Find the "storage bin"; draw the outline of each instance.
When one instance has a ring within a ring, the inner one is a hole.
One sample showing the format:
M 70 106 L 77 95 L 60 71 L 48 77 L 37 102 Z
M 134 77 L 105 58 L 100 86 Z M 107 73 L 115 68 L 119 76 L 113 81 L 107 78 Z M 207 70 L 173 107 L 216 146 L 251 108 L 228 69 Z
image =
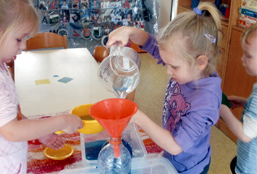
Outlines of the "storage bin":
M 167 159 L 163 157 L 157 157 L 155 158 L 143 159 L 140 161 L 132 161 L 132 167 L 131 174 L 178 174 L 178 173 L 168 159 Z M 75 169 L 67 169 L 60 172 L 59 174 L 87 174 L 85 173 L 93 174 L 99 174 L 98 168 L 95 166 L 88 166 L 90 167 L 86 167 Z

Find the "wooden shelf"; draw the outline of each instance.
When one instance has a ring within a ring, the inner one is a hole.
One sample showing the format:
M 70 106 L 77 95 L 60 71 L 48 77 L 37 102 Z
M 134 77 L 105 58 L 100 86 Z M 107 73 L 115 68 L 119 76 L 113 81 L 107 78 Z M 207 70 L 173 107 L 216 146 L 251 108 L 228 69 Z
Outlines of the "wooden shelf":
M 242 32 L 246 29 L 245 28 L 235 25 L 234 26 L 233 24 L 232 29 L 235 29 Z
M 228 26 L 229 25 L 229 21 L 225 20 L 222 20 L 222 25 Z
M 193 9 L 186 7 L 181 6 L 177 7 L 185 11 L 191 11 Z
M 190 11 L 192 9 L 190 8 L 189 8 L 178 6 L 177 12 L 178 14 L 183 12 Z

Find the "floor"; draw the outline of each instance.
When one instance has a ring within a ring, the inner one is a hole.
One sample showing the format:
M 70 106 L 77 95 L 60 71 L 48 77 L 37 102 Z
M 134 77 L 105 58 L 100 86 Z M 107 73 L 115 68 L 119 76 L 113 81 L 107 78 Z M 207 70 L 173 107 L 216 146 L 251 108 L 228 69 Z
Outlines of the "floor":
M 140 56 L 141 57 L 140 82 L 136 90 L 135 101 L 138 105 L 141 110 L 143 111 L 157 123 L 161 126 L 161 120 L 163 104 L 163 101 L 166 89 L 166 86 L 170 78 L 166 74 L 166 67 L 157 64 L 155 59 L 152 59 L 150 55 L 146 53 L 141 53 Z M 212 128 L 210 144 L 211 144 L 212 152 L 211 166 L 210 167 L 209 174 L 230 174 L 230 162 L 236 154 L 237 147 L 236 143 L 235 143 L 216 127 L 214 125 Z

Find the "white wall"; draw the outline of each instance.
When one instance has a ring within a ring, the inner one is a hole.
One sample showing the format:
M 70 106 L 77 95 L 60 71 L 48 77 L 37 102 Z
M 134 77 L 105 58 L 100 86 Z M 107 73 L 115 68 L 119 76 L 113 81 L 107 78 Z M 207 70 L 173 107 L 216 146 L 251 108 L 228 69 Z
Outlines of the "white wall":
M 178 0 L 161 0 L 159 3 L 160 8 L 159 11 L 160 11 L 159 14 L 160 15 L 158 19 L 158 24 L 159 28 L 161 28 L 165 26 L 170 20 L 171 14 L 172 12 L 172 20 L 177 14 L 177 8 Z M 171 5 L 173 9 L 171 11 Z M 172 2 L 172 6 L 171 4 Z
M 160 7 L 159 11 L 160 10 L 158 18 L 158 27 L 161 28 L 165 26 L 170 20 L 171 5 L 171 1 L 173 0 L 160 0 L 159 3 Z

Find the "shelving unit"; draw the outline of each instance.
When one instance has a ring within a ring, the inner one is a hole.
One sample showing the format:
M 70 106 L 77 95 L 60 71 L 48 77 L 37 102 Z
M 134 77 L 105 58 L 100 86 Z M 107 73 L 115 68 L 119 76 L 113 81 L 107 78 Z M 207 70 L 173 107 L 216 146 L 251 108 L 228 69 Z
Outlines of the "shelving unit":
M 221 54 L 221 60 L 216 67 L 219 74 L 222 79 L 222 87 L 221 85 L 223 91 L 227 96 L 232 95 L 242 96 L 245 97 L 249 97 L 253 87 L 253 85 L 256 81 L 256 78 L 250 76 L 246 73 L 241 61 L 241 57 L 243 54 L 241 47 L 240 39 L 242 34 L 245 29 L 241 27 L 237 26 L 237 23 L 239 15 L 239 9 L 241 6 L 241 0 L 222 0 L 222 3 L 228 4 L 230 7 L 230 14 L 228 19 L 222 21 L 222 29 L 224 33 L 223 39 L 218 43 L 220 48 Z M 236 136 L 229 130 L 224 121 L 220 118 L 216 126 L 235 142 L 237 142 Z M 177 11 L 180 13 L 185 11 L 192 10 L 191 7 L 192 0 L 178 0 L 178 7 Z M 235 116 L 240 120 L 243 108 L 233 109 L 232 111 Z M 214 3 L 216 0 L 201 0 L 199 2 L 206 1 Z

